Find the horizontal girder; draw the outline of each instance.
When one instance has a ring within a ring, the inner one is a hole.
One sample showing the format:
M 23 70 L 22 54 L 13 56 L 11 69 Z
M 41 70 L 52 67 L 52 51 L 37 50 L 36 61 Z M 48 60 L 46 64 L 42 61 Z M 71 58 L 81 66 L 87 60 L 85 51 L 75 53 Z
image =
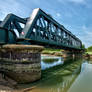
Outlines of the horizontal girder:
M 56 21 L 49 15 L 45 13 L 45 12 L 38 8 L 36 10 L 35 8 L 32 14 L 29 18 L 24 18 L 26 19 L 15 16 L 17 15 L 10 14 L 6 17 L 4 21 L 1 22 L 0 27 L 7 28 L 9 30 L 10 30 L 14 31 L 16 35 L 18 35 L 16 42 L 17 44 L 17 40 L 20 41 L 21 41 L 22 39 L 23 43 L 32 44 L 41 44 L 47 46 L 52 46 L 59 47 L 63 48 L 62 47 L 74 49 L 81 49 L 82 45 L 82 43 L 79 38 L 78 38 L 69 31 L 62 25 L 60 24 Z M 17 29 L 17 33 L 16 31 Z

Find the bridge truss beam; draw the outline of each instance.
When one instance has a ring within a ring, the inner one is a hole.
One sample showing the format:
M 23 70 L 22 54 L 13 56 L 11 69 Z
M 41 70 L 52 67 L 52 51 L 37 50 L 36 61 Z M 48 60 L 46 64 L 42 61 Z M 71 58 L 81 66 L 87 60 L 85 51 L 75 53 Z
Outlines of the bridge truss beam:
M 21 42 L 22 40 L 23 44 L 38 44 L 46 46 L 51 46 L 59 48 L 77 49 L 81 49 L 82 43 L 78 38 L 69 31 L 62 25 L 60 24 L 56 21 L 49 15 L 45 13 L 45 12 L 38 8 L 36 9 L 34 9 L 32 15 L 28 18 L 24 19 L 24 18 L 17 17 L 16 15 L 11 14 L 7 15 L 7 17 L 0 23 L 0 27 L 5 29 L 3 31 L 6 29 L 7 29 L 6 32 L 9 31 L 8 34 L 8 39 L 7 43 L 14 43 L 15 40 L 15 44 L 16 43 L 18 43 L 17 41 Z M 1 29 L 0 32 L 2 32 Z M 11 39 L 15 39 L 13 40 Z

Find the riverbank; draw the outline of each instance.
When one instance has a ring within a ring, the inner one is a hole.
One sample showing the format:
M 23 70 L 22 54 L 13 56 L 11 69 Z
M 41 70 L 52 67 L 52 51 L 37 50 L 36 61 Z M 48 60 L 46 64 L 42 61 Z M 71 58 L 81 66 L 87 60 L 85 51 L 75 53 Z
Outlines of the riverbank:
M 92 55 L 92 52 L 86 52 L 86 54 Z
M 83 54 L 83 57 L 86 59 L 91 59 L 92 61 L 92 52 L 85 52 L 85 54 Z
M 62 52 L 64 50 L 58 49 L 53 49 L 45 48 L 41 53 L 42 55 L 46 55 L 55 56 L 62 56 L 63 55 Z
M 13 80 L 9 78 L 8 78 L 6 75 L 4 79 L 1 73 L 0 74 L 0 92 L 28 92 L 29 89 L 30 89 L 30 90 L 34 88 L 32 87 L 30 88 L 20 89 L 21 88 L 17 86 L 20 84 L 18 84 Z
M 0 92 L 21 92 L 15 89 L 17 89 L 17 83 L 14 81 L 5 76 L 3 76 L 0 72 Z M 3 77 L 4 77 L 4 78 L 3 79 Z

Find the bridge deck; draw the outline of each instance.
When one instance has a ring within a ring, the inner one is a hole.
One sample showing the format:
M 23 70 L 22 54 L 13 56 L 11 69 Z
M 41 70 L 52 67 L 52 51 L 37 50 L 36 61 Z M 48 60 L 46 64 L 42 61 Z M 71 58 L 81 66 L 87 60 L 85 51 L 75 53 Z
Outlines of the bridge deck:
M 45 12 L 38 8 L 36 9 L 34 9 L 33 12 L 29 18 L 21 18 L 17 16 L 12 14 L 8 14 L 6 18 L 1 22 L 0 26 L 1 28 L 5 28 L 8 30 L 2 29 L 0 31 L 0 43 L 11 43 L 9 44 L 13 43 L 14 45 L 14 43 L 31 44 L 38 44 L 43 45 L 48 47 L 49 46 L 59 48 L 71 49 L 75 49 L 80 50 L 82 46 L 82 44 L 81 40 L 74 35 L 62 25 L 60 24 L 56 21 L 49 15 L 45 13 Z

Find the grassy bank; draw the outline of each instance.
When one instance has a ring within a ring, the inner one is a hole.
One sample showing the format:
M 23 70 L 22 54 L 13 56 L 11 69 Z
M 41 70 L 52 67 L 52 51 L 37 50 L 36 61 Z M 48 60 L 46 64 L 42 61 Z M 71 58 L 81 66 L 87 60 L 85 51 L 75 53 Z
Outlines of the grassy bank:
M 62 56 L 62 50 L 60 49 L 55 49 L 45 48 L 42 52 L 42 54 L 45 54 L 58 56 Z
M 87 51 L 86 54 L 92 55 L 92 51 Z
M 92 55 L 92 46 L 88 46 L 90 47 L 86 48 L 86 52 L 84 53 L 91 55 Z

